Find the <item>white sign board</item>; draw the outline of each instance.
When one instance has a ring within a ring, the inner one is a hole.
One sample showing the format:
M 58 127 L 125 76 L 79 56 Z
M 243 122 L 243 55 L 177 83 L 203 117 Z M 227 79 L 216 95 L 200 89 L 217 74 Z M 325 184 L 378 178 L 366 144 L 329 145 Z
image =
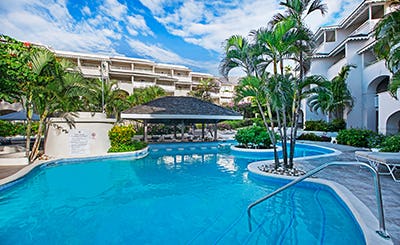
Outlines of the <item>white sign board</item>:
M 69 139 L 70 151 L 70 155 L 89 155 L 90 153 L 90 146 L 89 142 L 90 138 L 90 134 L 88 131 L 80 129 L 73 129 L 69 131 Z

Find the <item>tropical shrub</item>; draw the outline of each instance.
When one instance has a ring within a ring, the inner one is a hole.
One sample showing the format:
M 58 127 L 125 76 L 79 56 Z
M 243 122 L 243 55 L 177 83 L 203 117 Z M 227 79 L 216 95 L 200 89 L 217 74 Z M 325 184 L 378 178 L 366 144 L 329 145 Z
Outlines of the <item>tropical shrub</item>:
M 144 142 L 140 141 L 132 141 L 131 143 L 127 144 L 122 144 L 111 146 L 108 152 L 112 153 L 113 152 L 127 152 L 139 150 L 144 148 L 148 145 Z
M 400 135 L 392 135 L 394 136 L 389 136 L 385 138 L 381 145 L 380 151 L 385 152 L 400 152 Z
M 346 122 L 342 119 L 335 119 L 331 121 L 333 122 L 326 122 L 322 120 L 312 121 L 306 121 L 305 124 L 305 130 L 314 131 L 320 131 L 329 132 L 327 131 L 334 132 L 339 131 L 346 128 Z
M 250 119 L 246 119 L 242 120 L 237 120 L 227 121 L 223 122 L 231 126 L 232 129 L 235 129 L 249 126 L 253 125 L 253 121 Z
M 327 136 L 319 136 L 313 133 L 304 133 L 297 138 L 299 140 L 304 140 L 317 141 L 330 142 L 331 140 L 331 138 Z
M 13 123 L 6 121 L 1 121 L 0 119 L 0 137 L 14 136 L 17 135 L 26 135 L 26 124 L 22 123 Z M 32 125 L 32 132 L 33 134 L 37 134 L 38 130 L 38 124 L 37 122 L 33 122 Z
M 250 126 L 252 127 L 243 128 L 238 130 L 235 136 L 236 141 L 238 141 L 239 145 L 245 148 L 269 148 L 272 143 L 272 142 L 265 128 L 264 127 L 254 126 Z
M 232 128 L 233 127 L 229 124 L 225 122 L 220 122 L 222 123 L 218 123 L 217 128 L 218 126 L 218 130 L 231 130 Z
M 108 152 L 126 152 L 139 150 L 144 148 L 148 145 L 144 142 L 131 140 L 135 134 L 135 131 L 132 125 L 125 126 L 121 125 L 121 126 L 116 125 L 110 130 L 108 134 L 110 139 L 111 145 L 110 150 L 109 148 Z
M 339 119 L 334 119 L 330 122 L 328 124 L 328 131 L 332 132 L 336 132 L 341 130 L 346 129 L 346 121 L 342 119 L 338 118 Z
M 132 139 L 135 134 L 135 131 L 132 125 L 125 126 L 121 125 L 115 125 L 108 133 L 109 138 L 112 146 L 125 145 L 123 144 L 128 145 L 132 143 Z
M 305 130 L 312 131 L 328 131 L 328 125 L 325 121 L 321 120 L 317 120 L 319 121 L 306 121 L 305 124 Z
M 361 129 L 357 129 L 351 128 L 352 129 L 347 129 L 339 131 L 337 138 L 337 143 L 340 144 L 348 145 L 358 147 L 367 147 L 369 146 L 368 141 L 368 139 L 375 135 L 376 135 L 376 133 L 370 130 Z
M 367 139 L 368 143 L 368 147 L 371 148 L 381 148 L 382 143 L 385 141 L 386 138 L 387 137 L 381 134 L 373 134 Z

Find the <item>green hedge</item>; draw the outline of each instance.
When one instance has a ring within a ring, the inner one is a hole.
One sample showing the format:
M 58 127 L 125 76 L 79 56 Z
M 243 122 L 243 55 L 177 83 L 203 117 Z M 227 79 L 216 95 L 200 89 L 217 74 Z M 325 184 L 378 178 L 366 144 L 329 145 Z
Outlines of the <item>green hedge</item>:
M 304 133 L 297 138 L 299 140 L 304 140 L 317 141 L 330 142 L 331 140 L 331 138 L 327 136 L 317 136 L 316 134 L 312 133 Z
M 110 152 L 126 152 L 139 150 L 144 148 L 148 145 L 144 142 L 136 141 L 131 140 L 135 134 L 135 131 L 132 125 L 125 126 L 121 125 L 122 126 L 116 125 L 108 132 L 109 137 L 111 145 L 111 148 L 107 151 Z
M 370 130 L 360 129 L 355 129 L 351 128 L 353 129 L 348 129 L 339 131 L 337 138 L 337 143 L 340 144 L 348 145 L 358 147 L 369 147 L 369 142 L 371 137 L 375 137 L 376 133 Z
M 131 143 L 127 144 L 123 144 L 111 146 L 108 151 L 108 152 L 112 153 L 119 152 L 129 152 L 139 150 L 144 148 L 148 145 L 144 142 L 138 141 L 132 141 Z
M 246 148 L 269 148 L 272 143 L 272 142 L 265 128 L 264 127 L 254 126 L 250 126 L 252 127 L 243 128 L 238 130 L 235 136 L 235 138 L 238 142 L 240 146 L 242 146 Z
M 24 123 L 12 123 L 8 121 L 4 121 L 0 120 L 0 137 L 14 136 L 17 135 L 26 135 L 26 124 Z M 34 135 L 37 134 L 39 123 L 37 122 L 32 122 L 32 133 L 30 134 Z
M 334 132 L 342 130 L 346 128 L 346 122 L 342 119 L 335 119 L 330 122 L 326 122 L 322 120 L 314 121 L 306 121 L 305 124 L 305 130 L 314 131 Z
M 381 144 L 380 151 L 385 152 L 400 152 L 400 135 L 395 135 L 391 136 L 387 136 L 383 142 Z

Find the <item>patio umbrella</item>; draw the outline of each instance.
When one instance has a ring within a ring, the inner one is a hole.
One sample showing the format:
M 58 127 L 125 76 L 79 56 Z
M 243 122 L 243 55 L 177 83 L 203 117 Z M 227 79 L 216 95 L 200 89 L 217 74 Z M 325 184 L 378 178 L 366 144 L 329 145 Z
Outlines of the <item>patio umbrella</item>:
M 22 111 L 15 112 L 0 116 L 0 120 L 15 121 L 23 121 L 27 120 L 26 117 L 26 111 L 24 110 L 20 110 Z M 32 120 L 35 121 L 39 121 L 39 116 L 37 114 L 33 114 L 32 116 Z

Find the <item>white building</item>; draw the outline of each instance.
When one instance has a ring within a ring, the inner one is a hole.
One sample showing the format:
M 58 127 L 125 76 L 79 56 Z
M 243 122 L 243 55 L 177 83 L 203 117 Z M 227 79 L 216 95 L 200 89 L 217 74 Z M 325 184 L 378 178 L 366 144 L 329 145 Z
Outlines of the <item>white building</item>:
M 323 27 L 319 28 L 315 35 L 317 46 L 313 54 L 309 74 L 320 74 L 330 79 L 337 75 L 343 65 L 350 64 L 354 64 L 358 68 L 352 69 L 347 80 L 348 87 L 354 98 L 354 107 L 347 115 L 347 127 L 359 128 L 363 128 L 384 133 L 394 134 L 400 132 L 400 101 L 393 98 L 387 91 L 388 84 L 391 74 L 385 65 L 385 60 L 378 61 L 373 52 L 374 40 L 374 28 L 378 21 L 387 13 L 391 11 L 389 4 L 384 0 L 364 0 L 353 12 L 338 25 Z M 324 119 L 324 115 L 311 112 L 304 103 L 303 105 L 305 120 L 311 120 Z
M 233 99 L 234 84 L 226 80 L 217 78 L 210 74 L 194 72 L 187 67 L 178 65 L 156 63 L 148 60 L 142 59 L 123 57 L 115 57 L 72 52 L 60 51 L 54 51 L 57 57 L 68 59 L 79 67 L 85 77 L 89 77 L 103 79 L 117 80 L 119 88 L 131 94 L 134 88 L 145 87 L 155 85 L 162 87 L 167 93 L 167 95 L 178 96 L 186 96 L 188 93 L 196 88 L 202 79 L 212 79 L 220 84 L 220 89 L 219 93 L 211 93 L 214 102 L 222 105 L 230 103 Z

